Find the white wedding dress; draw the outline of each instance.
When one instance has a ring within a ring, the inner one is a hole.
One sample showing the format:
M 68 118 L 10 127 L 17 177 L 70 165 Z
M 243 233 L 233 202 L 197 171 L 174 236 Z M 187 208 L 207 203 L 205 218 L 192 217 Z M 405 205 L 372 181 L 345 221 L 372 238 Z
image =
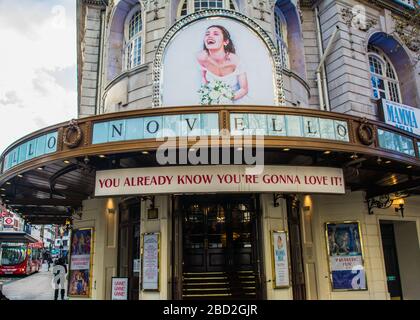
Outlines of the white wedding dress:
M 206 72 L 206 78 L 208 82 L 217 81 L 221 81 L 230 86 L 233 91 L 235 92 L 239 90 L 240 88 L 239 79 L 239 75 L 243 73 L 244 73 L 244 71 L 241 65 L 239 64 L 236 68 L 234 72 L 224 76 L 220 76 L 216 75 L 207 69 L 203 67 L 200 65 L 201 69 Z M 250 104 L 250 100 L 247 93 L 243 98 L 232 101 L 232 104 Z

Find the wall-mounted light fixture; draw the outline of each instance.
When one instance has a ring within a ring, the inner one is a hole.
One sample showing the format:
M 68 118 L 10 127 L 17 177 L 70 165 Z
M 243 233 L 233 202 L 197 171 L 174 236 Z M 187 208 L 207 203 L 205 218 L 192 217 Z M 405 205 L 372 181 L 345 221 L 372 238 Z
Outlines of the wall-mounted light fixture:
M 404 217 L 404 206 L 405 202 L 403 198 L 400 198 L 393 201 L 393 205 L 395 206 L 395 211 L 396 213 L 401 212 L 401 217 Z
M 278 207 L 280 206 L 279 199 L 284 198 L 284 195 L 282 194 L 275 194 L 274 192 L 273 197 L 273 205 L 274 207 Z
M 150 206 L 147 210 L 147 219 L 149 220 L 158 219 L 158 208 L 155 207 L 155 197 L 153 196 L 144 196 L 139 198 L 143 201 L 151 200 Z

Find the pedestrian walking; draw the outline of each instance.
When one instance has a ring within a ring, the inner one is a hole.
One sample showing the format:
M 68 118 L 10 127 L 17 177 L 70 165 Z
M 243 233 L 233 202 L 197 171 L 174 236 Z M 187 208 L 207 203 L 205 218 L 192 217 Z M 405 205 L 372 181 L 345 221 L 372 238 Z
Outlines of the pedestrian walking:
M 54 296 L 54 300 L 58 300 L 59 290 L 61 291 L 61 300 L 64 300 L 65 292 L 65 280 L 67 272 L 67 267 L 63 258 L 58 258 L 53 268 L 54 282 L 55 289 Z
M 0 300 L 9 300 L 2 292 L 3 287 L 3 283 L 1 281 L 0 284 Z
M 48 270 L 49 272 L 51 264 L 53 264 L 53 260 L 50 252 L 47 252 L 47 258 Z

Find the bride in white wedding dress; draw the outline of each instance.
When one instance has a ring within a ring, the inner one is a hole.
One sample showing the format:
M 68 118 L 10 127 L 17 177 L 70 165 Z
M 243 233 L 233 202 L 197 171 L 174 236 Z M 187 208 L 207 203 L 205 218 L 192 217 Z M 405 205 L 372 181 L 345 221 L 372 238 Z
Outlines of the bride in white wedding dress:
M 204 38 L 203 50 L 197 54 L 197 61 L 200 65 L 201 71 L 202 84 L 206 85 L 212 82 L 220 81 L 227 85 L 232 89 L 233 95 L 229 99 L 234 104 L 241 103 L 246 104 L 248 89 L 248 81 L 246 72 L 242 68 L 239 57 L 236 54 L 235 48 L 228 31 L 222 26 L 218 25 L 214 25 L 207 28 Z

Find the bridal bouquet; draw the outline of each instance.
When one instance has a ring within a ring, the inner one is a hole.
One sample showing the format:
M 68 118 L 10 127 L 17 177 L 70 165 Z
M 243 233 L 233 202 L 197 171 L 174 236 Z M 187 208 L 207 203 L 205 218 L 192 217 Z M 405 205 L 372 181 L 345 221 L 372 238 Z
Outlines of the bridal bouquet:
M 234 97 L 234 92 L 230 86 L 219 80 L 215 81 L 211 81 L 206 84 L 202 85 L 198 92 L 200 96 L 200 101 L 201 105 L 210 105 L 231 104 Z

